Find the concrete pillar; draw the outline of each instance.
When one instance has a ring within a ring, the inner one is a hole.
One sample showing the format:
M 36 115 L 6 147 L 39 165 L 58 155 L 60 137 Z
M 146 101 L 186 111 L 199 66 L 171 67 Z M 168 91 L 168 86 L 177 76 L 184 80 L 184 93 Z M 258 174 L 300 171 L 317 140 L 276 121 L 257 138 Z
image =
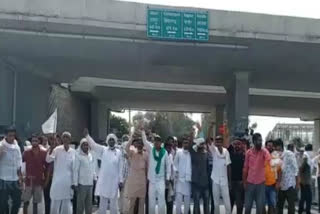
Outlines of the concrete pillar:
M 12 125 L 13 123 L 13 107 L 14 101 L 13 103 L 14 85 L 14 79 L 13 72 L 9 71 L 3 66 L 1 66 L 0 69 L 0 96 L 1 100 L 0 109 L 0 127 L 1 125 L 0 131 L 3 132 L 6 126 Z
M 90 130 L 92 135 L 94 139 L 99 140 L 105 140 L 110 128 L 110 124 L 109 120 L 110 116 L 110 110 L 108 109 L 106 104 L 98 101 L 92 101 L 91 104 L 91 128 Z
M 83 136 L 83 129 L 90 126 L 90 121 L 89 119 L 91 116 L 90 110 L 91 102 L 86 99 L 83 99 L 82 97 L 72 93 L 68 88 L 62 87 L 57 84 L 52 84 L 49 97 L 49 101 L 50 105 L 47 106 L 48 113 L 45 118 L 40 121 L 43 121 L 50 116 L 56 108 L 58 111 L 58 116 L 57 131 L 60 132 L 67 131 L 71 132 L 73 140 L 80 140 Z M 34 91 L 33 94 L 37 94 Z
M 106 132 L 107 130 L 106 134 L 109 134 L 111 131 L 111 124 L 110 126 L 111 122 L 110 124 L 111 114 L 111 109 L 109 108 L 107 108 L 107 116 L 106 121 L 107 119 L 106 123 L 107 121 L 107 128 Z
M 236 133 L 243 132 L 248 126 L 249 103 L 249 72 L 237 72 L 236 74 L 235 72 L 231 81 L 227 87 L 226 86 L 228 100 L 227 105 L 227 117 L 229 130 L 231 135 Z
M 313 151 L 317 152 L 319 150 L 320 146 L 320 119 L 316 119 L 318 120 L 314 120 L 314 126 L 313 141 Z

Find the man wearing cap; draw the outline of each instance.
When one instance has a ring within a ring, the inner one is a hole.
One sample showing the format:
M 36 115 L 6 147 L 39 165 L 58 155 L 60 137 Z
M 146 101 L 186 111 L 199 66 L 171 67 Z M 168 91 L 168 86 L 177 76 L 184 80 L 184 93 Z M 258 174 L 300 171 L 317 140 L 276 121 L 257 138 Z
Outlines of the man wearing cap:
M 154 147 L 147 142 L 147 138 L 143 127 L 141 127 L 142 139 L 147 152 L 149 153 L 149 164 L 148 175 L 149 187 L 148 191 L 149 201 L 149 214 L 155 214 L 156 203 L 156 199 L 158 199 L 158 213 L 164 214 L 166 213 L 165 192 L 165 187 L 166 181 L 168 184 L 171 174 L 171 169 L 170 171 L 171 164 L 168 155 L 167 151 L 162 147 L 162 140 L 157 134 L 154 138 Z
M 118 139 L 114 134 L 109 134 L 106 139 L 107 147 L 98 144 L 93 140 L 89 134 L 87 129 L 84 130 L 84 135 L 87 140 L 90 147 L 95 153 L 97 158 L 101 160 L 101 166 L 96 186 L 95 195 L 100 196 L 100 205 L 98 213 L 101 214 L 105 214 L 107 210 L 109 203 L 110 205 L 110 214 L 118 214 L 118 190 L 123 187 L 123 157 L 122 153 L 116 146 Z
M 49 163 L 54 162 L 54 167 L 52 183 L 50 192 L 51 204 L 51 214 L 72 214 L 72 207 L 71 200 L 73 197 L 73 172 L 75 157 L 75 150 L 70 147 L 71 138 L 71 134 L 68 132 L 64 132 L 62 135 L 62 141 L 63 145 L 56 146 L 52 145 L 49 150 L 46 157 L 46 161 Z

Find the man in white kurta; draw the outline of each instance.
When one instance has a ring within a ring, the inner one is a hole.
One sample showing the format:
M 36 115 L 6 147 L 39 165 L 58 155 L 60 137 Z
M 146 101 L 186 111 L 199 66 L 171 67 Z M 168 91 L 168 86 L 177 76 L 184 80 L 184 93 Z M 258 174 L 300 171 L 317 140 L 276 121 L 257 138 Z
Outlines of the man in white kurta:
M 160 166 L 157 170 L 157 165 L 156 156 L 160 156 L 160 149 L 165 149 L 161 147 L 161 137 L 155 137 L 155 146 L 152 146 L 147 140 L 146 135 L 144 131 L 142 131 L 142 137 L 145 149 L 149 154 L 149 162 L 148 160 L 149 165 L 148 172 L 149 190 L 148 194 L 149 200 L 149 214 L 155 214 L 156 203 L 156 199 L 158 199 L 158 213 L 164 214 L 166 213 L 165 192 L 165 183 L 169 180 L 171 175 L 170 172 L 170 161 L 167 152 L 165 151 L 163 156 L 160 162 Z
M 11 213 L 15 214 L 19 213 L 19 209 L 21 205 L 21 191 L 20 186 L 22 179 L 21 172 L 22 162 L 21 151 L 18 145 L 18 143 L 15 139 L 16 135 L 16 130 L 12 127 L 6 130 L 6 136 L 0 143 L 0 213 L 6 213 L 8 206 L 8 202 L 9 196 L 12 200 Z
M 73 197 L 73 191 L 72 187 L 73 179 L 73 170 L 75 158 L 75 150 L 70 147 L 69 144 L 71 141 L 71 134 L 68 132 L 64 132 L 62 135 L 62 139 L 63 145 L 57 146 L 55 149 L 53 145 L 49 150 L 47 154 L 46 161 L 49 163 L 54 161 L 54 169 L 52 183 L 50 191 L 51 205 L 51 214 L 72 214 L 72 207 L 71 200 Z
M 229 153 L 227 149 L 222 147 L 223 145 L 223 139 L 221 136 L 217 136 L 215 140 L 215 145 L 209 146 L 210 152 L 212 156 L 213 162 L 211 177 L 212 181 L 212 190 L 214 201 L 214 207 L 215 205 L 214 214 L 220 214 L 220 208 L 219 203 L 215 203 L 220 201 L 220 197 L 222 197 L 224 203 L 225 209 L 225 214 L 231 214 L 231 206 L 229 193 L 230 173 L 230 167 L 231 161 Z
M 101 160 L 101 166 L 96 186 L 95 195 L 100 196 L 100 205 L 98 213 L 101 214 L 106 214 L 109 202 L 110 204 L 110 214 L 117 214 L 118 210 L 118 199 L 117 201 L 119 187 L 122 187 L 123 181 L 123 176 L 122 171 L 123 167 L 122 158 L 122 154 L 120 150 L 115 147 L 115 145 L 117 142 L 117 137 L 113 134 L 108 134 L 106 141 L 108 145 L 107 147 L 97 144 L 89 135 L 87 130 L 85 130 L 85 136 L 91 149 L 95 152 L 97 158 Z
M 174 169 L 176 176 L 175 184 L 176 186 L 176 214 L 181 214 L 182 212 L 182 201 L 184 201 L 184 214 L 188 214 L 190 209 L 191 187 L 192 170 L 191 161 L 191 156 L 189 150 L 189 142 L 187 138 L 183 140 L 183 149 L 178 149 L 175 156 L 174 163 Z
M 88 145 L 87 141 L 84 137 L 80 142 L 79 148 L 78 148 L 75 160 L 73 183 L 77 190 L 77 214 L 84 214 L 84 210 L 86 214 L 92 214 L 92 196 L 93 184 L 95 177 L 95 164 L 96 166 L 95 160 L 92 155 Z

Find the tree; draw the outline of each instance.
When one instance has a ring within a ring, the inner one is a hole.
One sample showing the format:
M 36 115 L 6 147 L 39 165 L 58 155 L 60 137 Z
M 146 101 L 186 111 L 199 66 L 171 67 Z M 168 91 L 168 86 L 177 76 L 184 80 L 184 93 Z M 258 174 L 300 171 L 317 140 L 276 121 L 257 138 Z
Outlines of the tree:
M 129 125 L 127 121 L 123 118 L 119 117 L 120 116 L 111 115 L 110 122 L 110 128 L 112 132 L 116 134 L 118 138 L 121 138 L 124 134 L 128 134 L 129 132 Z
M 169 136 L 181 136 L 190 132 L 191 129 L 194 124 L 194 122 L 187 114 L 178 112 L 146 112 L 144 115 L 140 112 L 133 117 L 133 121 L 135 125 L 136 124 L 141 120 L 145 121 L 146 127 L 146 128 L 151 130 L 153 133 L 157 133 L 159 135 L 164 139 L 168 137 Z

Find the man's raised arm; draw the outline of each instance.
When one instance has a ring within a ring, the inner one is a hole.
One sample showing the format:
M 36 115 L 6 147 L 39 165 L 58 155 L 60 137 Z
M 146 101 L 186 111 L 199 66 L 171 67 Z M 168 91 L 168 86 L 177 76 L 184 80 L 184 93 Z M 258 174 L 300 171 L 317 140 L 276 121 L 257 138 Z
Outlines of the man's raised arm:
M 90 148 L 97 154 L 97 157 L 101 158 L 102 155 L 105 148 L 104 146 L 97 144 L 89 134 L 88 129 L 84 129 L 84 136 L 86 139 L 88 143 Z

